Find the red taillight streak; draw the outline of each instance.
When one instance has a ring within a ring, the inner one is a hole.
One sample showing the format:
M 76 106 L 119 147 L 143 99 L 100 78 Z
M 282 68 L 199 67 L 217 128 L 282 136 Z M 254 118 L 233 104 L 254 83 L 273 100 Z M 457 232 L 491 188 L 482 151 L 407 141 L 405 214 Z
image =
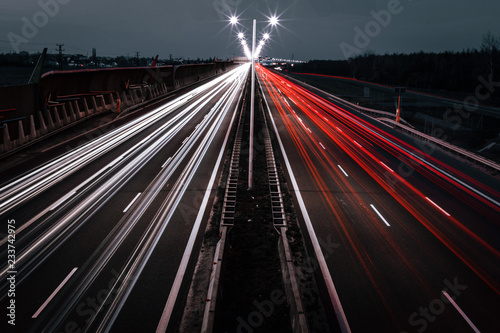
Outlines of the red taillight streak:
M 414 207 L 415 203 L 409 202 L 392 189 L 386 181 L 379 176 L 379 172 L 373 169 L 372 163 L 367 163 L 358 157 L 355 150 L 350 149 L 339 141 L 325 125 L 321 120 L 321 124 L 316 118 L 322 116 L 310 113 L 307 108 L 301 108 L 297 103 L 297 105 L 315 124 L 350 156 L 384 188 L 404 207 L 459 258 L 493 289 L 499 294 L 500 289 L 499 284 L 492 279 L 483 269 L 477 265 L 457 246 L 447 237 L 426 219 L 420 211 Z M 312 171 L 316 169 L 299 140 L 293 125 L 284 116 L 283 110 L 279 110 L 288 131 L 292 137 L 297 148 L 301 147 L 299 150 L 302 157 L 305 160 L 309 170 Z M 500 253 L 493 248 L 455 219 L 453 217 L 449 217 L 453 224 L 497 257 L 500 257 Z M 400 176 L 394 173 L 392 176 L 398 178 L 398 182 L 399 186 L 404 185 L 420 198 L 425 200 L 425 196 Z M 414 161 L 419 161 L 414 157 L 407 154 L 399 148 L 392 145 L 392 150 L 401 154 Z M 324 184 L 317 171 L 313 177 L 320 184 Z M 373 160 L 378 159 L 365 149 L 363 153 L 372 157 Z M 387 146 L 387 144 L 375 135 L 375 139 Z M 328 206 L 332 209 L 334 208 L 332 203 L 328 198 Z M 344 223 L 340 223 L 346 234 Z M 316 96 L 315 101 L 321 97 Z M 407 146 L 404 142 L 402 146 Z M 318 110 L 314 110 L 316 114 Z M 359 120 L 363 123 L 366 122 Z M 271 95 L 271 91 L 268 89 Z

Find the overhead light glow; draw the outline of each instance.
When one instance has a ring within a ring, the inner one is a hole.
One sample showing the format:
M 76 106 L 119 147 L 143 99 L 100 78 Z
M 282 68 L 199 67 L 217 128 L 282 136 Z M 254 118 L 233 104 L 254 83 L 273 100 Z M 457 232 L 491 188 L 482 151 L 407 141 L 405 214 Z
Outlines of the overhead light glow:
M 271 25 L 275 26 L 276 25 L 278 24 L 278 18 L 276 16 L 272 16 L 269 21 Z
M 230 19 L 230 23 L 233 25 L 237 24 L 238 22 L 238 18 L 236 16 L 232 16 Z
M 265 39 L 263 40 L 268 40 L 270 37 L 269 33 L 264 33 L 263 38 Z
M 238 37 L 239 39 L 243 39 L 244 37 L 244 35 L 241 31 L 239 34 L 238 32 Z

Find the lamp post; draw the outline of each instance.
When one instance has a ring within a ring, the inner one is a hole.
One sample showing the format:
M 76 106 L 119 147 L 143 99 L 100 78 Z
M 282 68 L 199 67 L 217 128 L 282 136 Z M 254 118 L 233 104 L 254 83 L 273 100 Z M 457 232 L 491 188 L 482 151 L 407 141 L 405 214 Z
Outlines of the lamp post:
M 250 121 L 250 126 L 249 149 L 249 163 L 248 184 L 248 189 L 251 189 L 253 184 L 253 151 L 254 117 L 255 81 L 255 54 L 256 32 L 256 21 L 257 20 L 253 19 L 253 28 L 252 47 L 251 56 L 252 54 L 251 65 L 251 98 Z
M 253 177 L 254 133 L 254 129 L 255 89 L 255 60 L 258 55 L 256 52 L 256 19 L 253 19 L 252 32 L 252 43 L 250 55 L 251 67 L 251 90 L 250 113 L 250 123 L 249 146 L 249 156 L 248 179 L 248 189 L 252 189 L 253 183 Z M 260 51 L 264 45 L 266 39 L 267 41 L 270 37 L 269 33 L 265 32 L 262 39 L 259 43 L 258 49 L 260 53 Z M 276 26 L 278 23 L 278 18 L 275 16 L 271 16 L 269 20 L 270 26 Z M 244 40 L 244 36 L 242 32 L 238 33 L 238 37 L 242 42 L 243 47 L 246 47 L 246 43 Z M 230 23 L 234 25 L 238 24 L 238 19 L 235 15 L 230 18 Z

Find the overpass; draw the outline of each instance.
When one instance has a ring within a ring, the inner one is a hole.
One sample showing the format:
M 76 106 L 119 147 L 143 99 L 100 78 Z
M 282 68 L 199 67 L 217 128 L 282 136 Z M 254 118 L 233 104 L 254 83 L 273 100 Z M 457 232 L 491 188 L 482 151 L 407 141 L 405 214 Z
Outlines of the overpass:
M 52 71 L 44 74 L 39 83 L 33 83 L 24 85 L 0 87 L 0 130 L 2 134 L 0 138 L 0 154 L 11 152 L 28 144 L 38 141 L 54 132 L 67 128 L 96 114 L 107 111 L 120 112 L 145 102 L 160 98 L 176 90 L 224 73 L 236 66 L 233 62 L 217 62 L 210 64 L 200 64 L 172 66 L 75 70 L 65 71 Z

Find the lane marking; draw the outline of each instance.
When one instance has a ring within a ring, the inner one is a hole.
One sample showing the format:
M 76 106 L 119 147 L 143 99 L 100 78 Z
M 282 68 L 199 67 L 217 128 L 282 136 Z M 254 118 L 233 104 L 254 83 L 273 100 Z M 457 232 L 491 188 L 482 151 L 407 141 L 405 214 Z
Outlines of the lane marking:
M 318 239 L 311 221 L 306 207 L 292 169 L 291 164 L 288 158 L 282 141 L 272 114 L 265 93 L 263 96 L 273 128 L 283 156 L 296 196 L 310 238 L 315 253 L 317 257 L 319 267 L 324 278 L 328 292 L 335 314 L 340 326 L 341 332 L 346 333 L 350 333 L 351 330 L 337 292 L 329 270 Z
M 172 157 L 169 157 L 161 167 L 162 168 L 163 168 L 171 161 Z
M 451 216 L 451 215 L 438 205 L 429 198 L 427 197 L 424 198 L 427 200 L 433 205 L 446 215 L 449 217 Z
M 370 204 L 371 207 L 384 223 L 389 227 L 390 227 L 390 225 L 387 221 L 375 207 L 373 204 Z
M 349 176 L 339 164 L 338 167 L 343 173 L 344 173 L 346 177 L 350 177 Z
M 308 128 L 307 127 L 307 131 L 312 134 L 312 131 Z
M 180 289 L 188 264 L 190 258 L 195 245 L 195 241 L 201 226 L 202 220 L 206 210 L 212 189 L 210 184 L 214 184 L 223 157 L 229 140 L 229 137 L 234 125 L 237 107 L 237 105 L 233 114 L 218 156 L 206 190 L 193 226 L 180 263 L 173 283 L 157 327 L 156 332 L 165 332 L 168 326 Z M 242 89 L 237 101 L 242 99 L 243 90 Z M 235 95 L 232 100 L 236 99 Z
M 456 309 L 467 322 L 474 331 L 474 332 L 479 333 L 481 332 L 477 329 L 477 328 L 463 311 L 457 304 L 453 299 L 447 292 L 443 290 L 442 292 L 445 296 Z
M 325 150 L 326 150 L 325 146 L 320 142 L 319 141 L 319 145 Z
M 51 206 L 50 211 L 54 210 L 56 208 L 62 204 L 65 201 L 77 192 L 73 191 L 71 192 L 70 192 L 60 199 L 53 205 Z
M 336 127 L 337 130 L 341 132 L 344 132 L 338 127 Z
M 394 173 L 394 169 L 393 171 L 391 168 L 381 161 L 379 161 L 381 165 L 382 165 L 386 168 L 391 172 Z
M 123 213 L 126 213 L 128 210 L 133 204 L 141 194 L 143 192 L 139 192 L 129 204 L 123 211 Z
M 359 147 L 362 148 L 362 145 L 360 144 L 355 140 L 352 141 Z
M 47 299 L 35 313 L 32 317 L 32 319 L 34 319 L 38 317 L 38 316 L 49 303 L 62 288 L 72 276 L 76 271 L 79 267 L 75 267 L 68 275 L 59 285 L 52 293 Z

